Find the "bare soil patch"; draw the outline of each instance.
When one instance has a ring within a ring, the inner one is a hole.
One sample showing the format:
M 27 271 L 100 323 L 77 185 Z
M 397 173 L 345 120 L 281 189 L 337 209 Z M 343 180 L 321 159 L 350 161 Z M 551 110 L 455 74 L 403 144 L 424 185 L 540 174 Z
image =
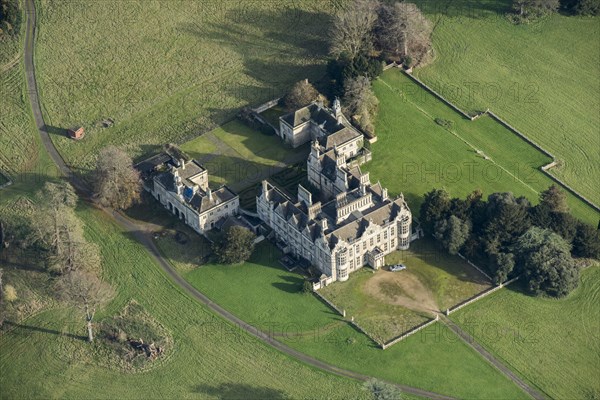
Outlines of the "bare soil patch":
M 385 303 L 404 307 L 414 311 L 430 313 L 439 311 L 439 307 L 432 292 L 415 276 L 408 271 L 396 272 L 381 270 L 364 283 L 364 292 L 369 295 Z

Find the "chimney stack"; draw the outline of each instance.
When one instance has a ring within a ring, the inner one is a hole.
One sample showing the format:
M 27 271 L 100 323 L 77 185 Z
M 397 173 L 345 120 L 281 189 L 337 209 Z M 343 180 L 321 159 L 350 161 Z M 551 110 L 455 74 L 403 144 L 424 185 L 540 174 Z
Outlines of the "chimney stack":
M 208 187 L 206 193 L 208 198 L 211 203 L 213 200 L 212 190 L 209 188 L 211 187 Z

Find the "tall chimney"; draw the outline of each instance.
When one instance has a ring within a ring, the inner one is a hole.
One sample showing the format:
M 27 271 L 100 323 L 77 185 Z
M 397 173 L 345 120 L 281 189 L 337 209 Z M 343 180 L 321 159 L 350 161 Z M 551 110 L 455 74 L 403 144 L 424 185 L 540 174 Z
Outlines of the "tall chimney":
M 209 188 L 211 187 L 208 187 L 206 193 L 208 198 L 211 203 L 213 200 L 212 190 Z

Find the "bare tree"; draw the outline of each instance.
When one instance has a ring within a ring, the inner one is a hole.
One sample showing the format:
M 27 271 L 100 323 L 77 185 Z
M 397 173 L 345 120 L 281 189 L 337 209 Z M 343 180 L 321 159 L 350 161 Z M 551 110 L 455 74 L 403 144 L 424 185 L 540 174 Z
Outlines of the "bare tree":
M 77 200 L 77 196 L 72 187 L 67 182 L 53 183 L 49 182 L 36 194 L 40 210 L 32 216 L 31 221 L 32 230 L 28 238 L 30 244 L 36 243 L 46 250 L 46 264 L 49 270 L 54 272 L 63 273 L 82 268 L 87 269 L 94 269 L 99 263 L 99 254 L 96 246 L 85 241 L 82 223 L 76 216 L 74 210 Z
M 377 18 L 377 9 L 379 5 L 378 1 L 374 0 L 355 0 L 346 7 L 337 12 L 334 18 L 330 35 L 331 44 L 330 47 L 330 53 L 337 58 L 343 54 L 347 55 L 350 59 L 354 59 L 359 53 L 371 50 L 373 41 L 373 31 Z
M 373 121 L 377 112 L 379 102 L 372 89 L 371 84 L 368 78 L 364 76 L 360 76 L 356 78 L 347 80 L 343 100 L 346 113 L 351 116 L 356 123 L 364 130 L 373 135 L 374 129 Z
M 559 0 L 513 0 L 513 9 L 518 16 L 521 21 L 533 18 L 538 18 L 543 16 L 549 14 L 553 13 L 557 11 L 560 5 Z
M 425 18 L 417 6 L 412 3 L 402 3 L 398 2 L 391 5 L 382 5 L 379 10 L 379 16 L 377 30 L 377 40 L 382 49 L 396 56 L 409 57 L 414 65 L 424 64 L 429 58 L 431 54 L 431 39 L 432 29 L 431 24 L 427 18 Z
M 135 203 L 139 202 L 142 189 L 139 173 L 133 166 L 132 159 L 123 151 L 114 146 L 108 146 L 101 150 L 97 161 L 96 168 L 93 175 L 94 187 L 94 193 L 98 201 L 101 205 L 119 209 L 126 209 Z
M 98 307 L 111 299 L 114 295 L 114 291 L 110 285 L 100 280 L 97 275 L 89 271 L 75 270 L 63 276 L 56 284 L 56 288 L 59 298 L 65 301 L 74 307 L 84 310 L 87 327 L 89 343 L 94 340 L 92 321 Z
M 308 80 L 304 80 L 296 83 L 287 95 L 286 95 L 284 100 L 286 108 L 293 110 L 305 106 L 318 98 L 319 92 L 315 89 L 313 85 L 308 82 Z

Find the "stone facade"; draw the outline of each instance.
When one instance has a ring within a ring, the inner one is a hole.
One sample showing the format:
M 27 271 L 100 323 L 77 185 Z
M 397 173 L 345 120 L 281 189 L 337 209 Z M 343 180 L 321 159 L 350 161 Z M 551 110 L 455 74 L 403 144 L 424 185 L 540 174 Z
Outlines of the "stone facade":
M 402 195 L 393 199 L 388 197 L 387 189 L 378 182 L 372 185 L 368 173 L 362 173 L 359 166 L 348 166 L 349 152 L 338 151 L 338 147 L 328 148 L 314 140 L 307 163 L 309 181 L 323 201 L 313 201 L 313 194 L 299 184 L 297 199 L 293 199 L 267 181 L 263 181 L 261 193 L 257 198 L 257 211 L 259 216 L 273 231 L 277 240 L 285 243 L 285 251 L 308 261 L 322 272 L 317 288 L 335 281 L 346 281 L 350 273 L 368 265 L 376 269 L 385 265 L 385 255 L 396 250 L 408 249 L 412 237 L 412 214 Z
M 146 188 L 162 205 L 196 231 L 201 234 L 215 227 L 219 222 L 237 214 L 239 209 L 239 197 L 225 185 L 213 191 L 208 184 L 208 171 L 195 160 L 185 161 L 181 160 L 165 164 L 167 171 L 154 174 Z
M 331 109 L 325 107 L 319 102 L 314 102 L 305 107 L 280 117 L 280 125 L 279 134 L 281 138 L 295 148 L 312 141 L 316 141 L 321 146 L 328 149 L 337 148 L 346 158 L 350 158 L 358 154 L 363 145 L 363 135 L 353 127 L 342 113 L 340 102 L 336 98 Z

